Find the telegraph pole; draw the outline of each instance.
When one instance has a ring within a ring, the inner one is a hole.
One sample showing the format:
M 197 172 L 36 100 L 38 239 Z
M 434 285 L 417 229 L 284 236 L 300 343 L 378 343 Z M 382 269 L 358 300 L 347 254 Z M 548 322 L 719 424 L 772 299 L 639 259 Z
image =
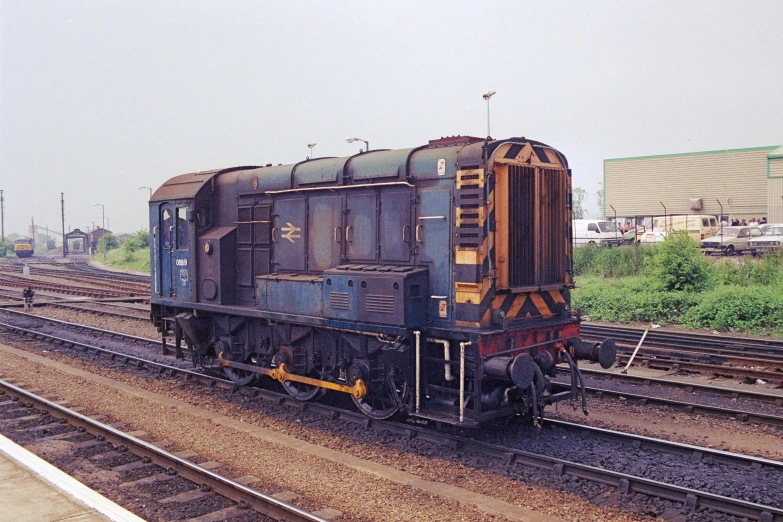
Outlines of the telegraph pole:
M 3 190 L 0 190 L 0 242 L 4 242 L 4 205 Z
M 62 246 L 63 258 L 67 257 L 67 251 L 65 231 L 64 210 L 64 193 L 61 193 L 61 204 L 62 226 Z

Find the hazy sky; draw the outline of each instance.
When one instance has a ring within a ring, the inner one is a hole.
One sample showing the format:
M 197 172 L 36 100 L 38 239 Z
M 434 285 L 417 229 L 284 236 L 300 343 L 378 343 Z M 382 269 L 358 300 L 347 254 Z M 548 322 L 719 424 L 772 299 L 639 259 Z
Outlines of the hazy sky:
M 446 135 L 486 135 L 485 91 L 498 91 L 491 101 L 491 136 L 499 138 L 521 135 L 553 145 L 567 156 L 574 171 L 574 184 L 594 193 L 603 177 L 603 159 L 607 158 L 783 144 L 783 1 L 563 2 L 447 2 L 105 1 L 0 1 L 0 185 L 5 197 L 5 232 L 25 232 L 32 216 L 39 225 L 60 229 L 60 192 L 65 192 L 66 229 L 101 223 L 101 203 L 114 232 L 131 232 L 147 226 L 147 186 L 155 188 L 174 175 L 213 168 L 298 162 L 310 153 L 306 144 L 316 142 L 315 156 L 352 155 L 360 147 L 344 142 L 347 135 L 369 140 L 371 148 L 409 148 Z

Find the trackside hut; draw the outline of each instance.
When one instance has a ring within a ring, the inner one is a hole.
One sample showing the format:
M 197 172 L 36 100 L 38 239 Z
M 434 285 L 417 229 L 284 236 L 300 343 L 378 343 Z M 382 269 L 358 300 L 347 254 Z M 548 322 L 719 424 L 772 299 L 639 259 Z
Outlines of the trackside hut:
M 631 219 L 635 216 L 654 216 L 684 214 L 701 214 L 722 215 L 748 219 L 766 216 L 769 222 L 783 222 L 783 147 L 764 147 L 610 159 L 604 160 L 604 215 L 611 218 L 615 209 L 619 220 Z

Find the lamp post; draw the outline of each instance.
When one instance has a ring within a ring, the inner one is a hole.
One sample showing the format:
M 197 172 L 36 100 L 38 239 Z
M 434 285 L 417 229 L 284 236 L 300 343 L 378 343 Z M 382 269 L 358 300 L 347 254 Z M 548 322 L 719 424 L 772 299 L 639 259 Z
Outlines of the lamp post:
M 147 189 L 149 190 L 149 199 L 151 199 L 152 193 L 152 188 L 150 187 L 142 186 L 137 188 L 140 190 Z
M 311 143 L 306 146 L 310 149 L 310 156 L 309 154 L 310 159 L 313 159 L 313 150 L 317 143 Z
M 102 227 L 101 227 L 103 232 L 101 237 L 103 240 L 103 257 L 104 263 L 106 260 L 106 243 L 105 236 L 106 232 L 105 227 L 105 206 L 102 204 L 96 204 L 93 206 L 101 206 L 102 208 Z
M 491 136 L 490 131 L 490 98 L 496 94 L 496 92 L 494 91 L 490 91 L 487 93 L 483 94 L 483 99 L 487 101 L 487 126 L 488 128 L 487 135 L 488 139 Z
M 366 146 L 366 151 L 369 151 L 369 142 L 366 140 L 359 138 L 354 138 L 346 137 L 345 141 L 348 143 L 352 143 L 358 141 L 364 142 Z

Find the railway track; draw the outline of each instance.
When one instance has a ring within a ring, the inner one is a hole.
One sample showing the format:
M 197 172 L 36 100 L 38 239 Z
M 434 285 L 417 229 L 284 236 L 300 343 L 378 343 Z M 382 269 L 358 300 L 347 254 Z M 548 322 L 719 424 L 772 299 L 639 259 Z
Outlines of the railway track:
M 667 388 L 674 388 L 689 393 L 698 392 L 704 394 L 725 397 L 735 400 L 743 400 L 754 401 L 771 404 L 779 407 L 783 406 L 783 396 L 769 393 L 701 384 L 693 382 L 627 374 L 590 368 L 580 367 L 583 376 L 593 379 L 628 383 L 641 386 L 655 385 Z M 568 375 L 567 370 L 558 367 L 558 372 L 562 375 Z
M 700 414 L 707 413 L 736 419 L 740 421 L 780 426 L 783 425 L 783 416 L 779 415 L 737 408 L 736 406 L 720 406 L 704 404 L 692 399 L 687 401 L 660 397 L 649 393 L 633 392 L 626 390 L 613 390 L 608 387 L 588 386 L 584 390 L 598 398 L 612 397 L 635 401 L 639 404 L 665 406 L 690 414 Z M 94 327 L 13 311 L 7 311 L 18 317 L 34 318 L 49 324 L 107 339 L 121 339 L 160 353 L 162 346 L 160 341 L 121 333 Z M 715 387 L 701 386 L 690 383 L 681 383 L 680 389 L 699 390 L 709 393 L 727 395 L 732 398 L 737 398 L 741 395 L 747 399 L 779 405 L 783 404 L 783 397 L 775 395 L 740 391 Z M 656 382 L 671 386 L 678 386 L 674 382 L 661 379 L 639 378 L 597 370 L 583 369 L 583 373 L 588 376 L 593 375 L 624 380 L 640 384 Z M 47 335 L 30 329 L 28 335 Z M 555 387 L 561 388 L 565 383 L 554 382 Z
M 63 294 L 98 298 L 115 297 L 120 297 L 130 295 L 134 295 L 133 292 L 95 288 L 90 288 L 47 281 L 36 280 L 21 276 L 12 275 L 5 273 L 0 273 L 0 285 L 18 288 L 22 288 L 30 286 L 37 290 L 41 289 L 55 292 Z
M 783 340 L 760 338 L 720 336 L 680 331 L 675 332 L 656 329 L 651 329 L 646 336 L 641 352 L 653 347 L 668 348 L 670 352 L 675 349 L 721 357 L 731 357 L 740 354 L 746 357 L 752 357 L 778 359 L 783 360 Z M 582 323 L 580 332 L 585 338 L 596 339 L 611 336 L 616 342 L 636 345 L 644 333 L 644 328 L 636 328 L 632 327 L 599 325 L 591 323 Z
M 149 312 L 141 309 L 126 307 L 117 307 L 124 309 L 121 311 L 118 309 L 111 310 L 111 306 L 117 306 L 110 303 L 82 302 L 68 302 L 61 299 L 39 293 L 37 297 L 43 297 L 45 300 L 37 299 L 35 303 L 35 307 L 45 306 L 73 310 L 97 315 L 149 322 Z M 0 291 L 0 299 L 8 301 L 12 301 L 21 303 L 24 299 L 17 294 Z
M 339 419 L 395 433 L 407 438 L 414 438 L 453 448 L 460 451 L 499 459 L 508 466 L 520 465 L 562 477 L 569 477 L 587 480 L 617 489 L 621 494 L 628 495 L 637 493 L 680 503 L 688 509 L 706 508 L 719 512 L 761 521 L 783 521 L 783 510 L 773 505 L 765 505 L 708 491 L 648 478 L 631 473 L 613 470 L 601 466 L 550 455 L 536 453 L 507 445 L 477 440 L 463 435 L 438 432 L 405 423 L 373 420 L 360 413 L 315 403 L 301 403 L 286 395 L 257 388 L 241 388 L 220 377 L 184 369 L 86 344 L 55 337 L 55 342 L 62 346 L 76 349 L 83 353 L 102 354 L 115 364 L 144 369 L 158 376 L 175 377 L 202 382 L 208 386 L 228 389 L 255 397 L 270 399 L 276 403 L 293 405 L 302 411 L 320 412 L 333 419 Z M 685 445 L 609 430 L 599 430 L 579 425 L 568 426 L 552 421 L 553 426 L 606 439 L 609 448 L 614 452 L 617 440 L 621 439 L 635 451 L 650 449 L 680 458 L 685 454 L 694 458 L 694 465 L 701 462 L 708 467 L 718 464 L 741 468 L 743 473 L 761 473 L 755 480 L 767 480 L 765 473 L 783 473 L 783 463 L 723 452 L 709 448 Z M 37 337 L 44 337 L 34 330 L 30 335 Z M 783 480 L 778 475 L 774 480 Z M 559 438 L 547 436 L 550 440 Z M 653 461 L 660 459 L 653 456 Z
M 305 522 L 326 522 L 326 519 L 301 509 L 256 490 L 242 482 L 228 478 L 212 470 L 212 466 L 202 466 L 183 456 L 172 453 L 154 444 L 79 413 L 62 405 L 25 390 L 6 381 L 0 380 L 0 412 L 7 414 L 5 420 L 0 420 L 5 432 L 25 432 L 42 435 L 32 439 L 32 443 L 49 440 L 89 439 L 74 444 L 75 452 L 93 447 L 98 449 L 88 453 L 90 462 L 118 459 L 123 463 L 109 468 L 119 474 L 145 468 L 151 473 L 148 477 L 126 482 L 120 486 L 141 486 L 158 483 L 180 477 L 190 482 L 190 486 L 185 492 L 159 499 L 149 498 L 162 506 L 190 503 L 205 497 L 216 494 L 231 501 L 232 506 L 201 515 L 206 520 L 224 520 L 231 517 L 246 517 L 249 509 L 274 520 Z M 138 487 L 138 494 L 144 495 L 144 488 Z M 14 430 L 20 423 L 22 428 Z
M 663 332 L 650 330 L 634 360 L 634 364 L 667 371 L 686 371 L 747 379 L 761 379 L 766 381 L 783 382 L 783 340 L 721 337 L 685 332 Z M 588 324 L 583 324 L 581 331 L 584 339 L 597 340 L 608 336 L 617 340 L 618 352 L 617 359 L 619 364 L 627 363 L 643 334 L 644 329 Z
M 126 292 L 143 293 L 149 293 L 150 290 L 149 283 L 127 280 L 123 280 L 119 275 L 115 276 L 113 272 L 105 272 L 103 276 L 96 273 L 85 273 L 77 270 L 36 267 L 35 265 L 30 265 L 30 276 L 47 277 L 54 277 L 60 280 L 74 281 L 74 282 L 100 286 L 108 289 Z M 19 274 L 23 271 L 20 269 L 11 271 L 10 275 L 15 275 Z M 2 272 L 8 274 L 8 271 Z
M 685 401 L 665 398 L 649 394 L 635 393 L 591 386 L 585 386 L 585 392 L 597 398 L 611 397 L 635 402 L 641 405 L 654 405 L 668 407 L 689 414 L 711 414 L 735 419 L 739 421 L 777 426 L 783 426 L 783 416 L 726 407 L 704 404 L 692 401 Z M 555 391 L 564 391 L 569 388 L 566 382 L 554 383 Z

